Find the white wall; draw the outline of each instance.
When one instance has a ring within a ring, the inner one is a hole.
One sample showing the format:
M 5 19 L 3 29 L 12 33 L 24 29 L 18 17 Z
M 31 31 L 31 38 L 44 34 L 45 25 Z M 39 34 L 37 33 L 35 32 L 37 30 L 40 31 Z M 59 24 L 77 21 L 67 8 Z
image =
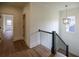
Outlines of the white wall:
M 26 22 L 26 33 L 27 31 L 26 37 L 26 41 L 27 45 L 31 48 L 36 46 L 40 44 L 41 41 L 41 44 L 49 48 L 51 48 L 51 35 L 46 34 L 42 33 L 40 37 L 40 33 L 38 32 L 38 28 L 39 29 L 51 32 L 51 31 L 55 30 L 58 34 L 59 32 L 59 28 L 60 28 L 60 35 L 61 33 L 63 36 L 64 41 L 68 44 L 71 42 L 76 42 L 71 40 L 69 42 L 69 39 L 66 40 L 64 37 L 65 37 L 69 38 L 67 37 L 72 37 L 71 38 L 73 37 L 71 36 L 66 37 L 68 36 L 63 35 L 63 33 L 67 34 L 65 33 L 67 32 L 63 32 L 64 30 L 64 28 L 62 28 L 61 27 L 63 27 L 63 24 L 60 25 L 60 27 L 59 26 L 59 10 L 65 9 L 64 5 L 65 7 L 65 4 L 68 4 L 69 6 L 69 8 L 78 7 L 79 5 L 78 3 L 48 3 L 40 2 L 36 3 L 38 2 L 32 2 L 34 3 L 29 3 L 28 9 L 26 6 L 24 9 L 26 11 L 24 11 L 26 14 L 26 19 L 27 17 Z M 79 49 L 77 48 L 74 49 L 74 50 L 71 51 L 75 51 Z M 77 13 L 76 11 L 75 15 Z M 67 35 L 69 35 L 68 33 Z M 74 35 L 73 33 L 72 35 Z M 77 36 L 78 38 L 78 35 Z M 74 47 L 74 44 L 73 45 Z M 71 50 L 71 47 L 70 48 Z M 78 55 L 78 52 L 77 53 Z
M 56 3 L 52 2 L 54 3 L 47 2 L 49 3 L 40 2 L 36 3 L 38 2 L 34 2 L 29 4 L 29 8 L 25 8 L 25 10 L 27 16 L 25 17 L 27 17 L 26 21 L 27 19 L 26 23 L 27 21 L 26 28 L 27 33 L 26 37 L 28 37 L 26 40 L 30 48 L 34 47 L 40 44 L 40 41 L 41 43 L 41 44 L 49 48 L 51 48 L 51 35 L 45 34 L 43 33 L 42 32 L 40 37 L 40 33 L 38 32 L 38 28 L 39 29 L 51 32 L 51 31 L 55 30 L 58 34 L 59 33 L 63 40 L 68 44 L 69 44 L 70 53 L 71 52 L 75 54 L 79 55 L 79 50 L 78 52 L 79 48 L 77 47 L 78 43 L 78 41 L 79 35 L 78 37 L 79 33 L 78 35 L 79 30 L 78 29 L 79 29 L 78 22 L 79 22 L 78 17 L 78 11 L 79 9 L 75 10 L 74 8 L 71 12 L 71 15 L 76 15 L 76 17 L 77 21 L 76 19 L 77 25 L 76 23 L 77 30 L 76 33 L 67 33 L 65 32 L 65 28 L 63 24 L 62 25 L 62 20 L 61 19 L 64 15 L 63 11 L 60 12 L 60 15 L 59 12 L 59 11 L 64 9 L 65 9 L 65 4 L 69 5 L 68 9 L 69 8 L 71 8 L 78 7 L 79 5 L 79 3 Z M 28 11 L 27 13 L 26 10 Z M 59 19 L 60 16 L 60 21 Z M 73 11 L 74 9 L 74 13 Z M 28 13 L 28 16 L 27 14 Z M 41 41 L 40 40 L 41 38 Z M 72 40 L 73 39 L 75 40 Z
M 37 3 L 31 3 L 31 10 L 30 23 L 30 46 L 31 48 L 36 46 L 40 44 L 40 36 L 38 30 L 40 27 L 40 21 L 44 19 L 42 17 L 43 13 L 42 9 L 43 11 L 43 9 L 44 8 Z
M 23 10 L 23 14 L 25 14 L 25 33 L 26 31 L 25 36 L 25 42 L 29 48 L 30 46 L 30 3 L 26 4 L 26 5 Z
M 60 12 L 60 28 L 59 26 L 60 30 L 60 35 L 65 42 L 69 45 L 69 51 L 74 54 L 78 56 L 79 56 L 79 46 L 78 48 L 79 42 L 79 8 L 73 8 L 68 10 L 69 12 L 68 11 L 69 15 L 67 16 L 75 16 L 76 17 L 75 21 L 76 19 L 76 32 L 72 33 L 70 32 L 66 32 L 66 28 L 64 24 L 63 23 L 63 19 L 62 21 L 63 17 L 65 17 L 65 10 L 61 11 Z
M 58 33 L 59 31 L 58 31 L 59 29 L 58 29 L 58 19 L 59 17 L 58 17 L 58 10 L 56 10 L 55 8 L 52 7 L 52 6 L 50 6 L 50 3 L 49 4 L 43 4 L 41 1 L 40 3 L 31 3 L 31 16 L 30 16 L 30 47 L 34 47 L 40 44 L 40 33 L 38 32 L 38 29 L 45 30 L 46 31 L 52 32 L 54 30 Z M 51 35 L 47 36 L 47 34 L 45 34 L 46 37 L 41 37 L 41 44 L 43 44 L 45 46 L 49 48 L 51 48 L 51 39 L 50 38 L 51 38 Z M 43 34 L 41 34 L 42 35 L 44 36 Z M 47 6 L 48 5 L 48 6 Z M 49 6 L 50 6 L 50 7 Z
M 51 32 L 53 31 L 57 31 L 55 32 L 59 33 L 59 28 L 58 30 L 59 26 L 58 24 L 60 23 L 58 23 L 59 15 L 58 10 L 54 7 L 52 6 L 54 5 L 46 4 L 48 5 L 44 5 L 44 21 L 40 20 L 42 21 L 42 25 L 41 25 L 40 29 Z M 45 46 L 50 49 L 51 49 L 52 41 L 52 36 L 53 35 L 49 34 L 44 33 L 46 34 L 42 33 L 41 34 L 40 38 L 41 36 L 41 44 Z

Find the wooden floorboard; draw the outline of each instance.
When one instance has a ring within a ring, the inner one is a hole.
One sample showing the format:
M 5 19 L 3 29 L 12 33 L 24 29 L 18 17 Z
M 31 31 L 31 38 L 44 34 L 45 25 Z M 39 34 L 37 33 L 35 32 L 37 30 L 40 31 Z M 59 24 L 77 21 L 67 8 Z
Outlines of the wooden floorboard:
M 41 45 L 38 46 L 34 48 L 33 48 L 40 56 L 44 57 L 48 57 L 51 53 L 51 51 L 47 48 Z
M 12 36 L 11 38 L 9 33 L 11 32 L 8 33 L 8 31 L 5 36 L 4 34 L 4 37 L 2 41 L 1 43 L 0 41 L 0 57 L 46 57 L 53 56 L 55 55 L 51 54 L 51 51 L 47 48 L 41 45 L 39 45 L 33 48 L 28 48 L 27 45 L 26 45 L 24 40 L 23 39 L 15 41 L 13 43 L 12 38 Z
M 32 48 L 28 48 L 25 43 L 24 40 L 19 40 L 15 42 L 9 41 L 4 41 L 4 42 L 0 44 L 0 57 L 54 57 L 55 56 L 56 57 L 55 55 L 51 54 L 51 51 L 49 49 L 42 45 L 38 45 L 38 46 Z M 60 55 L 57 55 L 58 56 L 62 57 Z
M 13 42 L 9 40 L 10 41 L 6 40 L 8 41 L 3 41 L 0 45 L 0 57 L 48 57 L 51 53 L 49 49 L 41 45 L 39 45 L 33 48 L 28 48 L 25 43 L 24 40 L 20 40 Z
M 50 51 L 48 49 L 41 45 L 38 46 L 27 50 L 20 51 L 13 54 L 8 55 L 10 56 L 14 56 L 17 57 L 15 56 L 20 57 L 48 57 L 50 55 Z

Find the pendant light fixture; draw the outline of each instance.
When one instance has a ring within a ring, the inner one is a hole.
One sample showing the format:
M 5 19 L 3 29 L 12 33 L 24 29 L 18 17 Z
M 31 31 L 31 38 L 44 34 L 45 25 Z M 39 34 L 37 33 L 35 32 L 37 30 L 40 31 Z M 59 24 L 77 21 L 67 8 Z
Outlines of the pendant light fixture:
M 65 5 L 66 11 L 66 15 L 64 19 L 63 17 L 63 23 L 65 24 L 69 24 L 70 18 L 68 18 L 68 13 L 67 9 L 68 5 Z

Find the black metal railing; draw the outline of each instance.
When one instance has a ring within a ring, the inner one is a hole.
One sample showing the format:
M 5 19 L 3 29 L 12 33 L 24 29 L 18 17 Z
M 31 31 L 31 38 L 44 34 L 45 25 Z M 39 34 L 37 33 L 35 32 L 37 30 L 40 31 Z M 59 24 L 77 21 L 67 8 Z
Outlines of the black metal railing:
M 42 32 L 52 34 L 51 32 L 45 31 L 39 29 L 39 32 Z
M 56 32 L 56 34 L 57 36 L 66 47 L 66 55 L 67 57 L 69 53 L 68 52 L 69 47 L 68 46 L 62 39 Z
M 66 54 L 64 54 L 68 57 L 69 52 L 68 54 L 69 50 L 68 52 L 69 48 L 68 45 L 64 42 L 60 36 L 55 32 L 57 31 L 47 32 L 49 31 L 40 30 L 39 28 L 39 32 L 42 32 L 47 33 L 52 35 L 52 42 L 51 53 L 56 54 L 56 35 L 60 40 L 66 47 Z

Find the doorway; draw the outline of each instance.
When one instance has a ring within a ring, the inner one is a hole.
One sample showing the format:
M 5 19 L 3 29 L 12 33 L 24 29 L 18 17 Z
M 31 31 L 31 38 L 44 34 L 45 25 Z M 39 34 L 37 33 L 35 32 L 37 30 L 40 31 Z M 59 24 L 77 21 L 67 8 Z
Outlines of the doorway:
M 12 39 L 13 35 L 13 15 L 2 14 L 4 15 L 2 15 L 3 19 L 3 37 L 7 39 Z

